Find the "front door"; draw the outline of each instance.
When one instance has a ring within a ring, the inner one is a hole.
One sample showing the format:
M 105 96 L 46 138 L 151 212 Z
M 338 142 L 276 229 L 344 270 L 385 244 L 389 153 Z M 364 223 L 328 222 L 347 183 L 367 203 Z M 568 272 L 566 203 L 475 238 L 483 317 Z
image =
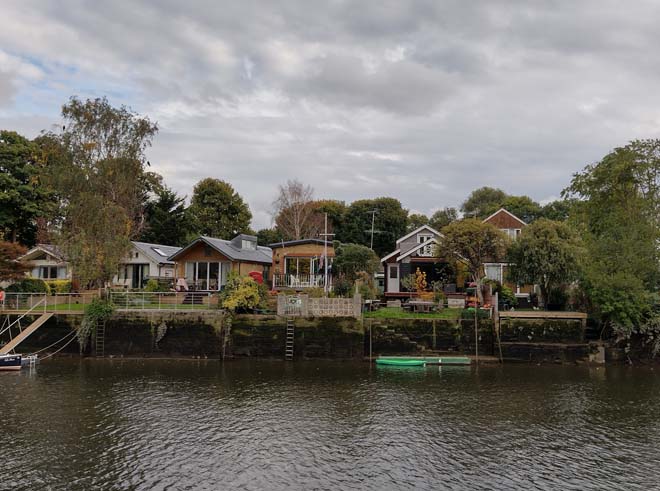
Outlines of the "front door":
M 132 269 L 131 288 L 135 289 L 139 289 L 144 287 L 146 276 L 148 269 L 148 264 L 133 264 Z
M 388 264 L 388 271 L 387 288 L 388 292 L 394 293 L 398 293 L 400 291 L 399 270 L 399 264 Z

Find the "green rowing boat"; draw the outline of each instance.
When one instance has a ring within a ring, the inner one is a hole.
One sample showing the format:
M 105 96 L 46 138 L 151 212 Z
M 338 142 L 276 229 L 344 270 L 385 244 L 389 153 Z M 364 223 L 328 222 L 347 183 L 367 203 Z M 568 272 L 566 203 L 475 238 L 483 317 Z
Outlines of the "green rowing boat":
M 402 366 L 407 366 L 411 367 L 416 366 L 422 366 L 422 367 L 426 365 L 426 361 L 422 360 L 404 359 L 398 359 L 386 358 L 384 359 L 376 359 L 375 361 L 377 365 Z

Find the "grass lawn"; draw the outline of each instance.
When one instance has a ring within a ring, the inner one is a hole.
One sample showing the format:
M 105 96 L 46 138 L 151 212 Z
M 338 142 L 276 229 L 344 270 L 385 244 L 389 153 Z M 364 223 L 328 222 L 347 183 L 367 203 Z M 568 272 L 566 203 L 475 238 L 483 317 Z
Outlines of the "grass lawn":
M 416 313 L 405 311 L 404 309 L 396 307 L 388 307 L 384 308 L 381 308 L 375 311 L 363 313 L 365 318 L 387 319 L 390 318 L 420 318 L 443 319 L 459 319 L 463 309 L 453 309 L 445 308 L 436 312 L 426 313 Z

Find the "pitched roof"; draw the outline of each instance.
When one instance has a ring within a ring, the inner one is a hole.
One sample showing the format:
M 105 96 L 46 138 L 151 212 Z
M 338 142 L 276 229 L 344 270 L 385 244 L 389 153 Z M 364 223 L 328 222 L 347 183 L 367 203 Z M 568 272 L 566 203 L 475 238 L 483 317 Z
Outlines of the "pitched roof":
M 409 238 L 422 231 L 423 230 L 427 230 L 432 233 L 439 236 L 442 234 L 428 225 L 422 225 L 422 226 L 416 229 L 404 236 L 400 238 L 396 241 L 396 245 L 403 241 Z
M 133 246 L 155 263 L 160 264 L 175 264 L 168 258 L 182 249 L 180 247 L 134 241 L 132 241 Z
M 43 252 L 53 257 L 57 260 L 62 261 L 66 260 L 64 255 L 58 247 L 54 245 L 50 244 L 38 244 L 32 248 L 26 252 L 27 253 L 22 256 L 16 259 L 19 261 L 24 260 L 29 260 L 31 256 L 38 252 Z
M 506 214 L 513 219 L 517 221 L 524 226 L 528 225 L 527 224 L 527 223 L 515 215 L 504 208 L 501 208 L 495 212 L 485 219 L 484 218 L 483 222 L 488 222 L 502 212 Z
M 257 246 L 255 250 L 245 249 L 238 247 L 230 241 L 206 236 L 200 236 L 191 243 L 170 256 L 169 260 L 174 260 L 195 245 L 202 242 L 211 247 L 233 261 L 240 261 L 260 263 L 272 263 L 272 251 L 269 247 Z
M 438 241 L 434 238 L 430 238 L 432 239 L 422 242 L 418 244 L 397 258 L 397 262 L 398 261 L 413 254 L 415 252 L 427 246 L 431 243 L 438 245 Z
M 328 246 L 332 247 L 333 243 L 330 241 L 325 241 L 321 239 L 312 238 L 310 239 L 303 239 L 286 241 L 282 241 L 269 244 L 269 247 L 272 249 L 285 247 L 306 244 L 313 244 L 324 245 L 326 242 Z

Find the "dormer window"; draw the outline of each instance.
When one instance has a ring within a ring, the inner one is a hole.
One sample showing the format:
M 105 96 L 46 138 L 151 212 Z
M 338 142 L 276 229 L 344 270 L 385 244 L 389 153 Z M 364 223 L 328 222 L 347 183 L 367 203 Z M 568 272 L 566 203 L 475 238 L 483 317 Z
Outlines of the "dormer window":
M 256 250 L 256 242 L 250 240 L 242 239 L 241 246 L 242 249 L 249 250 Z

